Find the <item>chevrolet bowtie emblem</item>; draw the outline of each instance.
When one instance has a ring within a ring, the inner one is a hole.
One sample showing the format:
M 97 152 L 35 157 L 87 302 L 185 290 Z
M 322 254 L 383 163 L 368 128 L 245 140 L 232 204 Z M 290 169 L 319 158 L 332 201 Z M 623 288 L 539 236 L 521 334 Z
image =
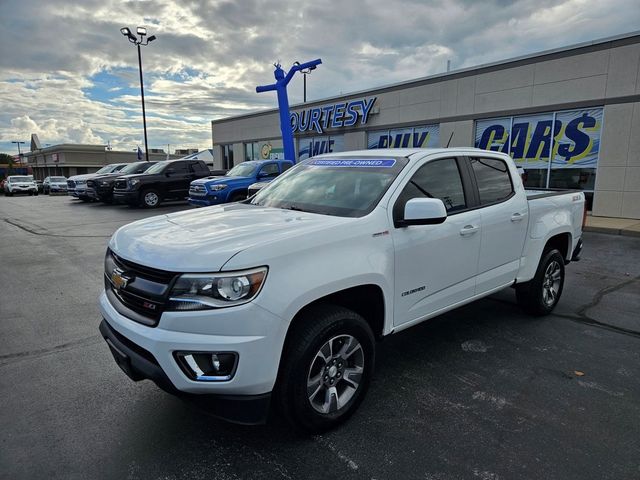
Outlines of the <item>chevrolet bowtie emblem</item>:
M 124 271 L 118 268 L 115 268 L 112 273 L 111 276 L 112 283 L 114 284 L 115 288 L 119 290 L 125 288 L 131 279 L 130 277 L 125 276 Z

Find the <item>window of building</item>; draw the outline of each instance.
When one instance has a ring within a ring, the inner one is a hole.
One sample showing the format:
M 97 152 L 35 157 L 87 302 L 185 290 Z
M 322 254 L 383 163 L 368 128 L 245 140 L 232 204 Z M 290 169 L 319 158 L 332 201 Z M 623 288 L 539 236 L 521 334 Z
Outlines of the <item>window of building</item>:
M 524 184 L 529 188 L 574 188 L 584 190 L 587 198 L 587 205 L 590 210 L 599 155 L 600 140 L 603 118 L 603 107 L 577 110 L 550 112 L 541 114 L 480 120 L 476 122 L 475 146 L 479 148 L 507 153 L 511 155 L 517 165 L 525 169 Z
M 409 127 L 398 129 L 373 131 L 368 133 L 367 144 L 367 149 L 390 148 L 430 148 L 439 146 L 439 125 L 424 125 L 422 126 Z
M 508 168 L 506 163 L 500 160 L 494 159 L 474 158 L 470 161 L 475 176 L 480 198 L 480 203 L 483 205 L 499 202 L 509 197 L 513 192 L 513 188 L 510 177 Z
M 228 170 L 234 167 L 234 160 L 233 145 L 231 144 L 221 145 L 222 149 L 222 168 Z
M 300 138 L 298 144 L 298 155 L 299 161 L 322 154 L 336 152 L 340 152 L 344 151 L 344 135 L 338 135 L 336 136 L 330 136 L 310 137 Z

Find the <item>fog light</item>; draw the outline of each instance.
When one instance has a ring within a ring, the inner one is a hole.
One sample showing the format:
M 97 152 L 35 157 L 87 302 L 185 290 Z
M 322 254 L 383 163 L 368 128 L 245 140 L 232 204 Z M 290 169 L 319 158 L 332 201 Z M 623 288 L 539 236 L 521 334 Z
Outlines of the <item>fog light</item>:
M 235 373 L 238 355 L 234 352 L 177 352 L 176 355 L 177 362 L 187 376 L 193 380 L 200 381 L 227 381 L 231 379 Z

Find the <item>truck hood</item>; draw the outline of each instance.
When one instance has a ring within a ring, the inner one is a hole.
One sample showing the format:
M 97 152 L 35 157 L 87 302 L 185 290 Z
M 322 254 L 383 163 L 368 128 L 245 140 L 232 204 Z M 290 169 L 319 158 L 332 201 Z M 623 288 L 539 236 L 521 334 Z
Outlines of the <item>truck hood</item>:
M 208 177 L 201 179 L 194 180 L 191 184 L 200 184 L 210 186 L 218 184 L 226 184 L 233 185 L 237 183 L 245 183 L 248 181 L 252 180 L 252 177 L 234 176 L 216 176 L 212 177 Z
M 122 227 L 112 236 L 109 246 L 118 255 L 133 262 L 158 269 L 177 272 L 210 272 L 219 271 L 229 259 L 241 251 L 254 247 L 265 248 L 264 261 L 268 260 L 269 244 L 273 242 L 297 242 L 296 238 L 322 230 L 343 225 L 353 219 L 241 204 L 230 204 L 185 211 L 141 220 Z

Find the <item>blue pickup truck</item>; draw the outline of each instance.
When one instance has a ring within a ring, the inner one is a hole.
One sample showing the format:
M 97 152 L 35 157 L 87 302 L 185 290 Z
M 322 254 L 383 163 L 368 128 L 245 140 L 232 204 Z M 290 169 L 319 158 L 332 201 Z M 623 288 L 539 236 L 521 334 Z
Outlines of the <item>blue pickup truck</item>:
M 223 176 L 213 176 L 195 180 L 190 184 L 188 201 L 191 205 L 200 206 L 207 206 L 242 200 L 247 197 L 248 187 L 257 182 L 266 182 L 270 181 L 294 165 L 291 160 L 261 160 L 259 161 L 245 161 L 235 166 Z

